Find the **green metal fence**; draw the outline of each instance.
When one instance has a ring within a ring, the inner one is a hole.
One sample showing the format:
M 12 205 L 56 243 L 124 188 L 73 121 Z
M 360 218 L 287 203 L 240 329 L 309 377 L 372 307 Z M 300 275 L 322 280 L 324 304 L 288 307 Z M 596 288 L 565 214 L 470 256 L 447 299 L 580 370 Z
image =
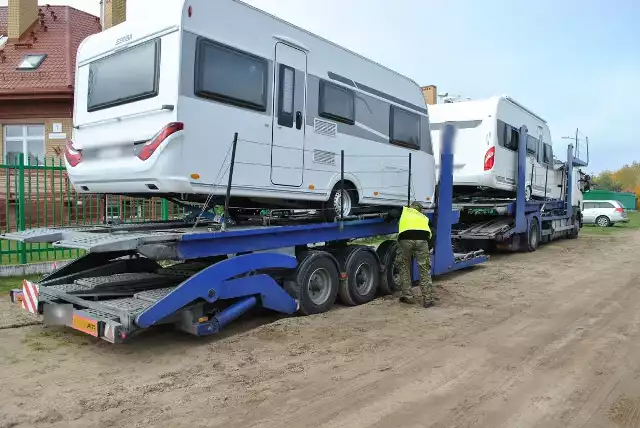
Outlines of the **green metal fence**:
M 62 159 L 52 157 L 41 160 L 21 155 L 9 156 L 0 165 L 0 233 L 22 230 L 39 227 L 75 226 L 99 224 L 107 220 L 119 220 L 129 222 L 178 218 L 182 215 L 182 208 L 168 201 L 160 198 L 144 199 L 110 195 L 91 195 L 77 194 L 69 180 Z M 48 244 L 24 244 L 10 241 L 0 240 L 0 264 L 5 265 L 68 259 L 82 255 L 81 251 L 56 248 Z

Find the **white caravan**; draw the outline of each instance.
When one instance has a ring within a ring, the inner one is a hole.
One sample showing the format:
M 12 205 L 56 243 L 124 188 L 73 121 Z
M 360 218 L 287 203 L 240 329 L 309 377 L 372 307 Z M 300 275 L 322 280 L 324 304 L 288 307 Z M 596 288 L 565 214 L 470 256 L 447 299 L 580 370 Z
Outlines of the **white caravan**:
M 68 143 L 65 158 L 70 179 L 78 192 L 174 197 L 182 200 L 203 201 L 210 195 L 219 198 L 226 193 L 233 133 L 239 133 L 233 176 L 232 206 L 324 207 L 340 211 L 341 150 L 344 150 L 345 214 L 359 208 L 401 205 L 406 201 L 410 153 L 412 165 L 412 197 L 427 204 L 432 201 L 435 185 L 435 166 L 426 107 L 419 85 L 412 80 L 348 50 L 237 0 L 163 0 L 160 14 L 157 1 L 137 0 L 129 8 L 141 7 L 139 12 L 128 11 L 130 20 L 84 40 L 77 55 L 76 90 L 73 139 Z
M 445 123 L 450 123 L 456 127 L 456 136 L 454 144 L 454 194 L 471 196 L 475 194 L 488 195 L 499 197 L 514 197 L 516 189 L 518 144 L 523 140 L 518 128 L 526 124 L 528 131 L 526 138 L 527 152 L 525 198 L 530 199 L 560 199 L 564 194 L 563 172 L 564 164 L 554 159 L 550 130 L 545 120 L 507 96 L 496 96 L 489 99 L 430 105 L 429 116 L 433 141 L 439 141 L 440 131 Z M 582 195 L 579 189 L 578 174 L 576 169 L 573 173 L 574 191 L 573 206 L 580 206 Z M 438 160 L 439 153 L 437 143 L 433 150 Z

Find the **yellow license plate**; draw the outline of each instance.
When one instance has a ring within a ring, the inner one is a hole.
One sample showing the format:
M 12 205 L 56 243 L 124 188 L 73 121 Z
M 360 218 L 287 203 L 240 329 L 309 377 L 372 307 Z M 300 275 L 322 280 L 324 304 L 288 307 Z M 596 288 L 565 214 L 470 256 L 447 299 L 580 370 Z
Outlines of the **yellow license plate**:
M 98 337 L 98 321 L 94 320 L 78 315 L 74 314 L 72 320 L 72 328 L 85 333 L 93 336 Z

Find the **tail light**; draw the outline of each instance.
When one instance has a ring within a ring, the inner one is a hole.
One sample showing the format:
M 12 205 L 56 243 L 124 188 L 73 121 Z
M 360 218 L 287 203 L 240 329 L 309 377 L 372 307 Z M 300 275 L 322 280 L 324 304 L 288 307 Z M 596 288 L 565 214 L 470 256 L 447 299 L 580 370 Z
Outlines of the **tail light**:
M 184 124 L 181 122 L 172 122 L 166 126 L 150 140 L 146 143 L 144 145 L 140 151 L 137 156 L 143 161 L 149 159 L 158 147 L 170 136 L 176 132 L 180 131 L 184 129 Z
M 65 157 L 70 166 L 73 167 L 77 166 L 82 160 L 82 154 L 81 150 L 75 149 L 73 145 L 72 141 L 67 141 L 65 148 Z
M 624 213 L 624 209 L 622 208 L 618 208 L 620 207 L 616 208 L 615 207 L 615 212 Z
M 484 171 L 488 171 L 492 169 L 494 165 L 495 157 L 495 147 L 490 147 L 487 151 L 484 157 Z

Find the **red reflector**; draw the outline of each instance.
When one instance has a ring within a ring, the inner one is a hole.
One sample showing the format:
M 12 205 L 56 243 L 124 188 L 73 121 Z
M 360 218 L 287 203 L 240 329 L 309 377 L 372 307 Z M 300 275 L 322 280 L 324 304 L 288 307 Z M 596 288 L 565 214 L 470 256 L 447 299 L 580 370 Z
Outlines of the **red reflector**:
M 191 17 L 193 12 L 193 10 L 192 6 L 189 6 L 188 9 L 188 16 Z
M 81 150 L 74 149 L 72 141 L 67 141 L 65 148 L 65 157 L 69 165 L 73 167 L 77 166 L 82 160 L 82 155 Z
M 495 159 L 495 147 L 490 147 L 487 151 L 484 158 L 484 171 L 488 171 L 492 169 L 494 165 Z
M 184 129 L 184 124 L 181 122 L 172 122 L 165 127 L 148 142 L 145 144 L 138 155 L 141 160 L 146 160 L 150 158 L 155 151 L 168 137 L 176 132 L 180 131 Z

